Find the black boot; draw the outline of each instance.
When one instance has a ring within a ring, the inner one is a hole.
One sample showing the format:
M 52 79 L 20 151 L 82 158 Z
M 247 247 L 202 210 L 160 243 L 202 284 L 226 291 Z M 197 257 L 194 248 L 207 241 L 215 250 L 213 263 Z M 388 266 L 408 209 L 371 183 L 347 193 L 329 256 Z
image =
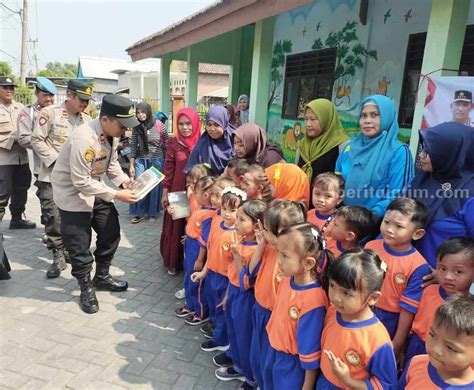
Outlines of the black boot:
M 77 280 L 79 284 L 81 290 L 80 299 L 80 306 L 82 310 L 86 313 L 91 314 L 97 313 L 99 310 L 99 306 L 98 301 L 96 297 L 95 290 L 89 275 Z
M 27 219 L 22 219 L 21 216 L 19 217 L 12 217 L 12 219 L 10 222 L 9 228 L 10 230 L 19 229 L 35 229 L 37 225 L 33 222 Z
M 60 276 L 61 272 L 61 271 L 65 270 L 67 266 L 66 263 L 64 253 L 65 252 L 61 249 L 53 249 L 53 262 L 52 264 L 47 271 L 46 276 L 48 278 L 56 278 Z
M 124 291 L 128 289 L 128 283 L 125 281 L 116 278 L 109 274 L 109 266 L 97 265 L 96 273 L 93 280 L 94 287 L 101 290 L 106 290 L 114 292 L 119 292 Z

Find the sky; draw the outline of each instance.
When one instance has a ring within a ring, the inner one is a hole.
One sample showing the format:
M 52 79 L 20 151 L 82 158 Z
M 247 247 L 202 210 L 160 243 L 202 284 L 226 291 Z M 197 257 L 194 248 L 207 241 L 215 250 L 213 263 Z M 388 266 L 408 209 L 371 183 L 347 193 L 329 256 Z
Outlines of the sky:
M 47 62 L 60 62 L 77 64 L 79 56 L 96 56 L 114 58 L 129 58 L 125 49 L 137 41 L 162 29 L 214 3 L 216 0 L 127 0 L 63 0 L 59 1 L 47 0 L 29 0 L 29 40 L 37 40 L 36 51 L 39 69 L 43 69 Z M 15 14 L 6 9 L 2 4 L 14 11 L 19 11 L 23 5 L 23 0 L 0 0 L 0 61 L 8 61 L 15 74 L 19 74 L 21 35 L 21 23 L 19 14 Z M 34 44 L 29 42 L 28 47 L 27 70 L 35 73 Z

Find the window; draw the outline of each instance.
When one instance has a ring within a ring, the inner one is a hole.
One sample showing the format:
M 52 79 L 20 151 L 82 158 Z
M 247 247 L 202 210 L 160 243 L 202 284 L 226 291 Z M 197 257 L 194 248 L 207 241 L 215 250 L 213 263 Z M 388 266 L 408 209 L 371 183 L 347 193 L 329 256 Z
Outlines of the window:
M 330 48 L 287 56 L 286 61 L 282 116 L 287 119 L 295 119 L 304 117 L 304 107 L 310 101 L 316 98 L 326 98 L 331 100 L 334 81 L 334 72 L 336 61 L 336 48 Z
M 399 109 L 399 123 L 401 128 L 411 128 L 413 123 L 413 119 L 416 102 L 416 98 L 422 65 L 426 38 L 427 33 L 418 33 L 409 35 L 406 57 L 404 74 Z M 467 26 L 459 70 L 460 74 L 474 76 L 474 25 Z

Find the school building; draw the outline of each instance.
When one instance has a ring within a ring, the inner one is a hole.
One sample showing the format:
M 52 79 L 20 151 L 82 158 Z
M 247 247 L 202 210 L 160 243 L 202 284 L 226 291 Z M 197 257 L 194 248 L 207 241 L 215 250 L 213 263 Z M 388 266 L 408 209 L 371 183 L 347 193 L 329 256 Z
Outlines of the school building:
M 265 128 L 270 140 L 281 145 L 287 158 L 293 159 L 297 141 L 302 135 L 304 104 L 317 97 L 329 98 L 336 105 L 345 129 L 350 133 L 357 131 L 361 99 L 372 94 L 382 94 L 391 97 L 398 105 L 401 139 L 411 143 L 413 151 L 417 144 L 427 83 L 423 82 L 427 77 L 462 75 L 474 76 L 474 0 L 221 0 L 193 15 L 133 44 L 126 50 L 134 61 L 152 57 L 161 59 L 161 85 L 169 85 L 171 60 L 187 61 L 186 105 L 195 107 L 197 100 L 199 63 L 231 65 L 228 101 L 236 105 L 239 94 L 246 93 L 250 95 L 250 120 Z M 161 88 L 161 111 L 170 112 L 169 88 Z

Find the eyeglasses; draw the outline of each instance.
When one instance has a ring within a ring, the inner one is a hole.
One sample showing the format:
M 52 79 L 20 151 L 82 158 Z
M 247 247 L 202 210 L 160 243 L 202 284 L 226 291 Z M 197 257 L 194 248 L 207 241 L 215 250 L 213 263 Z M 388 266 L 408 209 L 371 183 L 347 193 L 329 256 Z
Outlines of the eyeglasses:
M 5 85 L 0 87 L 3 89 L 8 90 L 14 90 L 15 88 L 15 86 L 11 85 Z
M 429 153 L 428 154 L 428 150 L 425 144 L 421 144 L 421 148 L 419 152 L 419 157 L 422 158 L 426 158 Z

